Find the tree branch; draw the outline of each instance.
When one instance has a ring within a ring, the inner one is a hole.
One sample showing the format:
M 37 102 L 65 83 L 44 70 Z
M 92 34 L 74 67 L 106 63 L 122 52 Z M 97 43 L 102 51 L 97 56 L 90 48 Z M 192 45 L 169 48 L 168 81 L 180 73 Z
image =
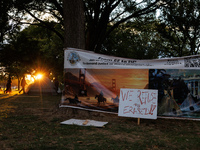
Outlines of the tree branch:
M 116 28 L 122 23 L 123 23 L 132 18 L 144 15 L 145 14 L 149 13 L 154 11 L 159 7 L 157 3 L 160 1 L 158 0 L 155 1 L 155 2 L 149 5 L 145 8 L 135 12 L 136 13 L 134 13 L 123 19 L 122 19 L 113 25 L 108 31 L 106 35 L 107 36 Z M 149 8 L 154 7 L 156 8 L 151 9 Z
M 57 0 L 49 0 L 50 2 L 54 4 L 57 9 L 57 10 L 61 15 L 63 18 L 63 7 L 59 4 Z
M 57 37 L 61 37 L 60 38 L 64 43 L 64 37 L 57 31 L 53 28 L 51 27 L 45 22 L 38 18 L 34 15 L 28 10 L 25 8 L 25 11 L 29 14 L 35 19 L 41 23 L 44 24 L 45 27 L 50 30 L 54 32 L 59 36 Z

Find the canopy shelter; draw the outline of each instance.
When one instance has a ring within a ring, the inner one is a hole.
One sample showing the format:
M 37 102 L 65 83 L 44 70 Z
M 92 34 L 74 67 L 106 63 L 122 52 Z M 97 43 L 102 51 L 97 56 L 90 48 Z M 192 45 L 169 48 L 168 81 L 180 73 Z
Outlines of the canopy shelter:
M 27 94 L 32 95 L 38 95 L 42 94 L 45 95 L 43 94 L 48 95 L 56 95 L 57 93 L 54 83 L 50 81 L 52 80 L 48 79 L 50 78 L 44 77 L 40 80 L 37 80 L 33 83 L 29 85 L 26 91 Z

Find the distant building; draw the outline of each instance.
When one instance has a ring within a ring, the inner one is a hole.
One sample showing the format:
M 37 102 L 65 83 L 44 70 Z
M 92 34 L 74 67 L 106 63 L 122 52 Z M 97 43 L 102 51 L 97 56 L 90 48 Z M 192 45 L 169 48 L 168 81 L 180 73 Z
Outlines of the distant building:
M 183 79 L 187 86 L 190 91 L 190 92 L 193 96 L 197 96 L 197 98 L 200 98 L 200 76 L 193 75 L 195 76 L 187 76 L 183 78 Z

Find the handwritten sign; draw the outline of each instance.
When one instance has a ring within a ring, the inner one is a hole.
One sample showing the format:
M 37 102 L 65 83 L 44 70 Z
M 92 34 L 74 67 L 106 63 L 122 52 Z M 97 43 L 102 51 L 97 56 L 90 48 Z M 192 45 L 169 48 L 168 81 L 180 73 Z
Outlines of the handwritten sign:
M 120 98 L 119 105 L 118 116 L 130 117 L 141 118 L 153 119 L 157 119 L 157 109 L 158 91 L 156 90 L 138 89 L 120 89 Z

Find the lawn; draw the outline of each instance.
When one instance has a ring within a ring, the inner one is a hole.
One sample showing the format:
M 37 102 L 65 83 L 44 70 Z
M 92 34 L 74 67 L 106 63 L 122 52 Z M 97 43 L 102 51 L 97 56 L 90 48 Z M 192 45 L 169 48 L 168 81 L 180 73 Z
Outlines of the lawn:
M 137 118 L 129 118 L 119 117 L 114 114 L 108 114 L 95 112 L 91 112 L 69 108 L 59 108 L 60 96 L 31 96 L 21 94 L 23 95 L 14 95 L 10 96 L 0 95 L 0 149 L 5 150 L 23 150 L 21 149 L 46 150 L 66 149 L 73 150 L 85 149 L 92 150 L 103 150 L 107 149 L 116 150 L 143 150 L 160 149 L 164 150 L 168 149 L 195 150 L 199 149 L 200 145 L 200 121 L 185 120 L 163 119 L 160 118 L 156 120 L 141 119 L 140 125 L 137 125 Z M 72 118 L 81 119 L 90 119 L 100 121 L 106 121 L 109 123 L 103 128 L 89 127 L 85 127 L 73 125 L 62 125 L 59 123 Z

